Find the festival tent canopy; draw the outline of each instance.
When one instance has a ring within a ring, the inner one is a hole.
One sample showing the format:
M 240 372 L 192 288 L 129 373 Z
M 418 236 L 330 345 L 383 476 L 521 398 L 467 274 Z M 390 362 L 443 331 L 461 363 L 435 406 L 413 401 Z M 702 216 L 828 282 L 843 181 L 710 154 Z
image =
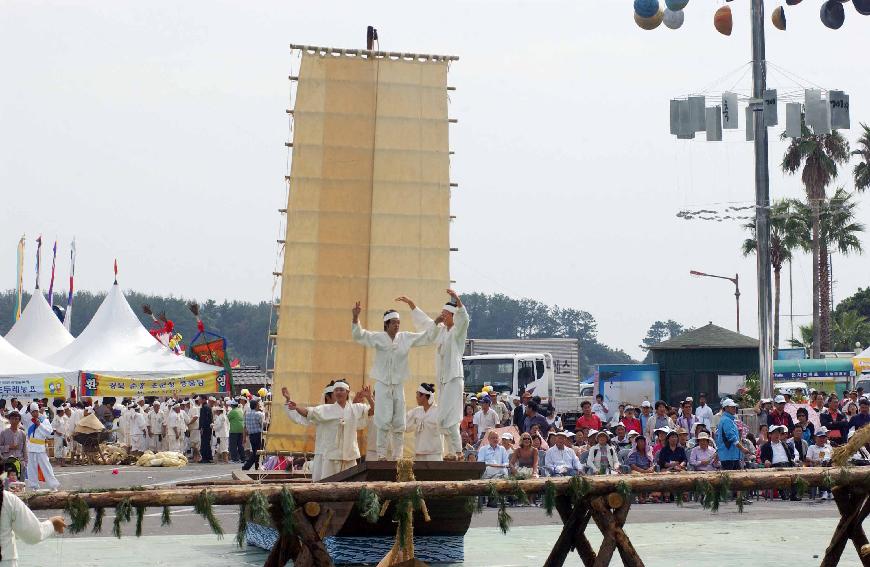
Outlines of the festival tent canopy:
M 187 357 L 176 354 L 159 342 L 147 331 L 133 311 L 116 282 L 88 325 L 72 343 L 47 358 L 48 362 L 84 372 L 109 374 L 120 377 L 133 378 L 153 378 L 171 376 L 181 377 L 209 372 L 221 372 L 222 368 L 202 363 Z
M 67 390 L 66 381 L 74 381 L 76 373 L 38 360 L 23 353 L 10 344 L 6 339 L 0 336 L 0 397 L 41 397 L 55 395 L 66 395 Z
M 22 352 L 34 358 L 42 360 L 58 351 L 73 342 L 74 338 L 66 329 L 52 310 L 43 294 L 37 290 L 31 298 L 18 320 L 9 331 L 5 338 L 13 346 Z
M 870 372 L 870 347 L 869 347 L 863 351 L 855 356 L 852 360 L 854 365 L 855 372 L 860 375 L 863 372 Z

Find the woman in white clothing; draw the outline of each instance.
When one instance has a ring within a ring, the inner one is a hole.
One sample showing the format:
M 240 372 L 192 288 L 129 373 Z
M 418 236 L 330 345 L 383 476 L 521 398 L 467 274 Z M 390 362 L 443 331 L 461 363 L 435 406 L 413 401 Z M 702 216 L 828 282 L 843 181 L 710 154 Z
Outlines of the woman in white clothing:
M 0 567 L 19 567 L 16 543 L 17 537 L 28 544 L 34 545 L 49 537 L 54 532 L 63 533 L 66 525 L 62 516 L 54 516 L 47 520 L 40 522 L 33 512 L 13 493 L 6 491 L 0 491 L 0 546 Z
M 439 407 L 431 402 L 435 392 L 435 384 L 427 383 L 422 383 L 416 393 L 417 406 L 408 412 L 406 418 L 406 431 L 413 431 L 415 435 L 415 461 L 443 461 L 443 447 L 439 421 Z

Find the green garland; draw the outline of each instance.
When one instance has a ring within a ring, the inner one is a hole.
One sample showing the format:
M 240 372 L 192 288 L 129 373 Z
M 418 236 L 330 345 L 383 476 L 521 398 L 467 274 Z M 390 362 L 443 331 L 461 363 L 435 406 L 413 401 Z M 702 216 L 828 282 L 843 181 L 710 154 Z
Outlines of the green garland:
M 794 484 L 796 493 L 799 498 L 803 498 L 804 495 L 808 493 L 809 487 L 807 482 L 803 477 L 798 477 Z
M 381 504 L 378 495 L 373 491 L 367 488 L 363 488 L 360 492 L 357 503 L 357 507 L 361 516 L 368 522 L 373 524 L 377 522 L 380 517 Z
M 583 499 L 588 495 L 591 489 L 591 486 L 589 482 L 585 477 L 577 476 L 572 476 L 569 482 L 569 491 L 575 504 L 579 503 Z
M 268 502 L 262 492 L 256 491 L 251 494 L 245 506 L 246 515 L 246 519 L 251 522 L 266 526 L 271 525 L 271 519 L 268 508 Z
M 678 507 L 682 507 L 684 503 L 684 496 L 682 491 L 681 491 L 676 494 L 675 502 Z
M 92 529 L 92 534 L 98 534 L 102 532 L 102 525 L 105 514 L 105 510 L 102 506 L 95 509 L 95 516 L 94 523 Z
M 411 497 L 401 497 L 394 507 L 394 512 L 393 517 L 398 526 L 397 531 L 397 539 L 400 548 L 404 548 L 405 542 L 411 523 L 411 517 L 413 513 L 413 503 Z
M 291 536 L 295 532 L 294 517 L 296 506 L 295 501 L 291 493 L 286 486 L 283 486 L 279 498 L 282 515 L 281 528 L 281 533 L 287 536 Z
M 85 530 L 90 522 L 90 510 L 84 499 L 77 495 L 70 498 L 67 502 L 65 510 L 70 518 L 70 523 L 69 528 L 71 533 L 76 534 Z
M 243 548 L 245 542 L 247 527 L 247 515 L 246 504 L 242 503 L 239 507 L 239 513 L 236 537 L 236 542 L 239 548 Z
M 617 485 L 617 492 L 627 501 L 632 501 L 632 492 L 625 481 L 620 481 Z
M 116 505 L 115 516 L 113 524 L 113 535 L 119 539 L 120 539 L 122 534 L 121 527 L 121 522 L 130 522 L 132 514 L 132 506 L 129 498 L 125 498 Z
M 507 534 L 512 522 L 512 518 L 507 511 L 506 498 L 502 495 L 498 495 L 498 525 L 503 534 Z
M 556 504 L 556 489 L 555 485 L 551 480 L 546 480 L 543 500 L 543 506 L 548 517 L 552 517 Z
M 481 498 L 476 496 L 469 496 L 465 498 L 465 504 L 464 506 L 466 513 L 473 514 L 479 514 L 483 512 L 483 506 Z
M 136 537 L 141 537 L 142 533 L 143 524 L 145 511 L 145 506 L 137 506 L 136 509 L 136 532 L 135 530 Z
M 161 526 L 164 527 L 171 526 L 172 521 L 171 520 L 171 510 L 169 506 L 163 506 L 161 520 Z
M 512 490 L 512 495 L 516 500 L 519 505 L 528 505 L 530 502 L 529 498 L 527 494 L 522 488 L 519 484 L 517 480 L 514 480 Z
M 738 513 L 743 513 L 744 509 L 745 502 L 743 493 L 742 492 L 738 492 L 736 499 L 736 504 L 738 511 Z
M 834 483 L 830 470 L 826 470 L 823 475 L 821 482 L 821 487 L 825 489 L 825 490 L 829 490 L 833 487 Z
M 203 489 L 199 494 L 194 504 L 194 511 L 206 519 L 212 532 L 222 540 L 224 532 L 221 525 L 214 513 L 213 507 L 214 501 L 214 496 L 207 489 Z

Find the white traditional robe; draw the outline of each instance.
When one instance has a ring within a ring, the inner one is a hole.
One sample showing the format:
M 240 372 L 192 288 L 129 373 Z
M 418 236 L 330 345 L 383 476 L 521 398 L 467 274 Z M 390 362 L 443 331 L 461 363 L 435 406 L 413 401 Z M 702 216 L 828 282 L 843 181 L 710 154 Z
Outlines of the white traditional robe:
M 168 451 L 172 451 L 181 452 L 184 439 L 184 434 L 186 430 L 185 415 L 183 411 L 175 412 L 173 408 L 166 417 L 167 442 L 166 447 Z
M 443 443 L 439 423 L 439 407 L 434 404 L 426 411 L 422 406 L 418 406 L 408 411 L 406 416 L 407 430 L 415 433 L 415 461 L 443 461 Z
M 130 429 L 131 451 L 138 452 L 145 452 L 147 445 L 146 433 L 147 423 L 146 416 L 139 411 L 133 410 L 130 419 Z
M 26 487 L 34 490 L 39 488 L 38 469 L 41 469 L 47 485 L 50 489 L 57 489 L 60 484 L 54 475 L 53 470 L 47 455 L 45 441 L 53 436 L 53 429 L 47 418 L 42 416 L 36 427 L 28 418 L 26 430 L 27 438 L 27 450 L 28 454 Z
M 357 322 L 352 325 L 352 339 L 363 346 L 375 349 L 375 356 L 370 374 L 375 382 L 375 396 L 378 401 L 375 405 L 374 422 L 377 429 L 377 453 L 379 459 L 385 459 L 387 455 L 388 436 L 392 438 L 391 457 L 396 460 L 401 457 L 405 427 L 405 399 L 403 385 L 409 376 L 408 357 L 411 348 L 430 345 L 437 331 L 432 324 L 428 329 L 418 333 L 400 331 L 393 340 L 385 331 L 376 332 L 365 330 Z M 418 311 L 425 317 L 418 307 L 412 314 Z
M 163 415 L 159 410 L 155 411 L 152 406 L 152 411 L 146 415 L 148 425 L 151 429 L 151 433 L 148 439 L 148 447 L 155 452 L 162 450 L 160 438 L 159 436 L 162 436 L 164 423 Z
M 343 408 L 337 403 L 319 405 L 309 408 L 307 418 L 317 429 L 317 438 L 322 443 L 319 451 L 322 455 L 321 478 L 326 478 L 356 465 L 357 461 L 360 457 L 359 447 L 357 441 L 357 431 L 365 428 L 368 421 L 368 413 L 370 406 L 366 403 L 355 403 L 347 402 Z M 316 453 L 318 448 L 316 440 Z
M 34 545 L 50 537 L 54 532 L 54 527 L 50 520 L 40 521 L 36 516 L 19 497 L 9 491 L 4 491 L 2 507 L 0 511 L 0 548 L 3 558 L 0 562 L 0 567 L 19 567 L 16 540 L 19 539 L 27 544 Z M 53 552 L 46 549 L 44 555 L 49 555 Z
M 55 458 L 60 459 L 66 458 L 67 451 L 64 445 L 65 435 L 68 420 L 65 415 L 60 412 L 63 410 L 58 410 L 51 424 L 54 431 L 54 454 Z
M 436 394 L 439 400 L 439 426 L 449 453 L 455 454 L 461 452 L 462 448 L 459 426 L 463 416 L 464 404 L 464 374 L 462 362 L 470 319 L 465 306 L 458 308 L 454 316 L 454 324 L 449 330 L 444 324 L 434 325 L 434 321 L 419 309 L 412 312 L 413 321 L 417 328 L 434 329 L 435 335 L 433 339 L 436 346 L 435 366 L 436 370 Z
M 216 455 L 222 453 L 228 452 L 229 442 L 228 444 L 229 434 L 229 422 L 225 411 L 220 414 L 216 414 L 214 417 L 213 426 L 214 438 L 215 442 L 213 451 Z

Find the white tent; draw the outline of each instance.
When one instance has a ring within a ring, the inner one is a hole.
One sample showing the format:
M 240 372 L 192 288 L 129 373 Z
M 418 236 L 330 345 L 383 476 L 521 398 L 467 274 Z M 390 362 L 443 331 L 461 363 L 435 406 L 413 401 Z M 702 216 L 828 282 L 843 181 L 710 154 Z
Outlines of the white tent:
M 0 337 L 0 397 L 42 397 L 54 395 L 66 396 L 69 386 L 74 385 L 76 373 L 38 360 L 27 355 L 18 350 L 2 337 Z
M 153 378 L 171 376 L 181 376 L 199 373 L 221 371 L 222 368 L 202 363 L 190 358 L 176 354 L 155 339 L 141 323 L 124 297 L 119 287 L 115 283 L 88 325 L 74 341 L 45 360 L 50 363 L 85 372 L 102 373 L 131 378 Z
M 863 373 L 870 372 L 870 346 L 866 349 L 858 354 L 853 358 L 853 362 L 856 372 L 859 376 Z
M 22 352 L 34 358 L 42 360 L 73 342 L 73 338 L 54 313 L 42 293 L 38 289 L 31 298 L 18 320 L 9 331 L 5 337 L 8 342 Z

